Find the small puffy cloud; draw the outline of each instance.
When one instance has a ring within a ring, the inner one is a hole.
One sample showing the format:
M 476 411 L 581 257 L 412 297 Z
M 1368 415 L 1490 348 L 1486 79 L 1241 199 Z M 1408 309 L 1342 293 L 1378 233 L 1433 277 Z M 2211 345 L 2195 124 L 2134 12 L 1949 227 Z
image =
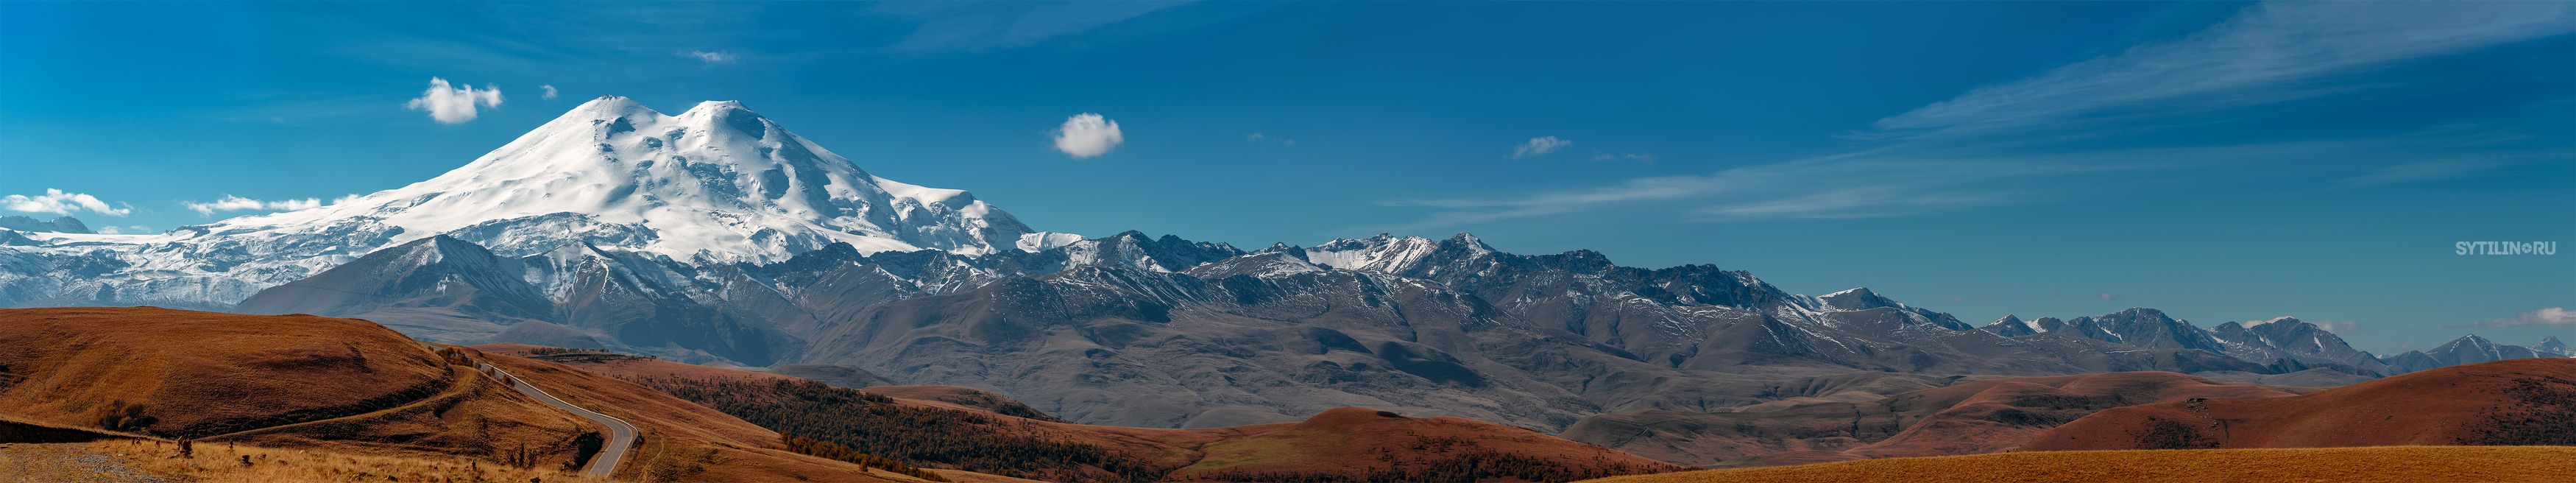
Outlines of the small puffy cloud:
M 117 226 L 101 226 L 94 231 L 99 234 L 115 235 L 120 234 L 142 234 L 155 233 L 150 227 L 141 225 Z
M 319 198 L 292 199 L 269 201 L 247 198 L 226 194 L 217 200 L 210 202 L 182 202 L 183 206 L 202 215 L 210 216 L 217 212 L 232 211 L 256 211 L 260 210 L 281 211 L 289 211 L 313 208 L 324 205 Z
M 720 51 L 697 51 L 693 50 L 682 54 L 684 56 L 694 58 L 706 63 L 726 63 L 735 60 L 735 56 L 729 53 Z
M 1089 158 L 1102 155 L 1123 143 L 1123 133 L 1116 122 L 1094 113 L 1081 113 L 1068 118 L 1053 134 L 1054 149 L 1076 158 Z
M 1617 154 L 1604 153 L 1593 156 L 1592 161 L 1598 162 L 1607 161 L 1626 160 L 1649 164 L 1655 163 L 1658 159 L 1656 155 L 1649 153 L 1635 153 Z
M 2481 322 L 2471 323 L 2471 327 L 2485 328 L 2527 326 L 2561 326 L 2576 325 L 2576 312 L 2560 307 L 2548 307 L 2527 312 L 2511 317 Z
M 2095 295 L 2099 300 L 2108 301 L 2115 301 L 2120 299 L 2122 297 L 2104 292 Z
M 1246 141 L 1255 144 L 1276 144 L 1286 146 L 1292 146 L 1296 144 L 1296 140 L 1290 138 L 1268 135 L 1261 132 L 1255 132 L 1246 136 Z
M 57 189 L 47 189 L 45 194 L 32 196 L 24 195 L 8 195 L 0 198 L 0 209 L 25 213 L 46 213 L 58 215 L 68 215 L 76 211 L 86 211 L 107 216 L 125 216 L 131 212 L 131 208 L 117 208 L 91 195 L 83 193 L 70 193 Z
M 1515 147 L 1511 157 L 1515 159 L 1521 159 L 1546 155 L 1561 148 L 1574 144 L 1569 140 L 1560 139 L 1554 136 L 1546 136 L 1537 138 L 1533 138 Z
M 550 85 L 540 85 L 541 95 L 541 99 L 554 99 L 558 98 L 558 92 L 557 88 L 549 84 Z
M 411 100 L 405 106 L 411 110 L 427 110 L 433 119 L 442 124 L 458 124 L 470 121 L 477 117 L 477 104 L 486 107 L 497 107 L 503 103 L 502 92 L 496 87 L 488 85 L 478 90 L 469 85 L 454 88 L 442 78 L 433 77 L 422 97 Z

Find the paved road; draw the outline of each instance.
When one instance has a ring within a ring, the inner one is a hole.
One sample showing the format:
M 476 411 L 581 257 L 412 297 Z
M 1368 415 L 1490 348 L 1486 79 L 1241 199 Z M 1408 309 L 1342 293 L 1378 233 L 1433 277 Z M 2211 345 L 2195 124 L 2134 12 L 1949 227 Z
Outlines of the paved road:
M 599 423 L 610 428 L 611 432 L 600 453 L 592 459 L 584 469 L 584 473 L 591 476 L 605 478 L 614 473 L 635 440 L 636 430 L 633 426 L 619 419 L 567 403 L 490 364 L 477 362 L 479 368 L 509 382 L 511 387 L 544 403 Z

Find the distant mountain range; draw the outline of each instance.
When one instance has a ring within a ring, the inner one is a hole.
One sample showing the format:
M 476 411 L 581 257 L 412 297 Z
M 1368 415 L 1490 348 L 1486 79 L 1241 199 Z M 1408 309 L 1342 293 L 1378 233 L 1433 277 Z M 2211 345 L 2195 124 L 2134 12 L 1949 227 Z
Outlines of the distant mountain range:
M 1862 387 L 1885 394 L 1932 374 L 2042 375 L 2161 369 L 2231 380 L 2366 378 L 2486 360 L 2572 355 L 2554 339 L 2526 348 L 2469 336 L 2436 349 L 2383 357 L 2357 350 L 2315 324 L 2286 318 L 2205 328 L 2144 308 L 2070 319 L 2006 317 L 1982 328 L 1860 288 L 1818 296 L 1789 294 L 1745 272 L 1698 264 L 1658 269 L 1619 266 L 1592 250 L 1530 256 L 1501 252 L 1466 233 L 1445 239 L 1385 236 L 1253 249 L 1132 232 L 1098 238 L 1039 231 L 963 191 L 927 188 L 879 178 L 735 103 L 709 101 L 672 117 L 615 96 L 590 101 L 472 163 L 427 181 L 306 210 L 238 218 L 151 235 L 87 235 L 76 220 L 10 219 L 0 233 L 0 306 L 157 305 L 277 314 L 302 313 L 370 319 L 427 341 L 601 348 L 708 364 L 823 366 L 885 380 L 994 389 L 1073 422 L 1137 426 L 1208 427 L 1299 420 L 1337 406 L 1367 406 L 1560 430 L 1594 415 L 1651 409 L 1706 411 Z

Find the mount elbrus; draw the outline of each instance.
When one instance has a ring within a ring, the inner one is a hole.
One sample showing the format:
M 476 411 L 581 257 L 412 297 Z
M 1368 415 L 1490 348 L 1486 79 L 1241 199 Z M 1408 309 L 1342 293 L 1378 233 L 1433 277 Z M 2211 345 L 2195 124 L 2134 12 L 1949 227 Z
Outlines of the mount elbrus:
M 2295 318 L 2203 328 L 2145 308 L 2067 320 L 2006 318 L 1981 328 L 1859 288 L 1815 297 L 1787 293 L 1745 272 L 1700 265 L 1653 269 L 1620 266 L 1591 250 L 1532 256 L 1497 251 L 1468 234 L 1444 239 L 1383 236 L 1254 250 L 1131 232 L 1098 238 L 1039 231 L 965 192 L 885 180 L 734 102 L 706 102 L 671 117 L 619 96 L 594 99 L 460 168 L 423 182 L 303 210 L 230 219 L 147 236 L 44 231 L 77 223 L 24 221 L 0 232 L 0 306 L 148 305 L 364 318 L 427 341 L 605 348 L 690 362 L 829 369 L 868 379 L 995 389 L 1074 422 L 1136 426 L 1208 427 L 1299 420 L 1339 406 L 1364 406 L 1560 430 L 1593 415 L 1655 409 L 1697 411 L 1854 391 L 1887 395 L 1945 385 L 1950 374 L 2040 375 L 2163 369 L 2232 380 L 2342 381 L 2499 358 L 2567 355 L 2563 344 L 2526 348 L 2467 338 L 2436 351 L 2384 358 L 2352 349 L 2331 333 Z

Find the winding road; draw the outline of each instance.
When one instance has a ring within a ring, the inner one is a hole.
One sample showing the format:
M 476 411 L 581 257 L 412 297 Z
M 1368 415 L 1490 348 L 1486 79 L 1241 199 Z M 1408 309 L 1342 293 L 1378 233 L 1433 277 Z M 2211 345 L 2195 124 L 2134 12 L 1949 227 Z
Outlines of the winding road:
M 508 382 L 512 388 L 541 402 L 591 420 L 610 428 L 611 432 L 598 455 L 591 459 L 582 472 L 586 475 L 605 478 L 613 474 L 636 439 L 636 429 L 630 424 L 617 418 L 576 406 L 561 400 L 527 383 L 523 380 L 491 364 L 478 361 L 476 367 Z

